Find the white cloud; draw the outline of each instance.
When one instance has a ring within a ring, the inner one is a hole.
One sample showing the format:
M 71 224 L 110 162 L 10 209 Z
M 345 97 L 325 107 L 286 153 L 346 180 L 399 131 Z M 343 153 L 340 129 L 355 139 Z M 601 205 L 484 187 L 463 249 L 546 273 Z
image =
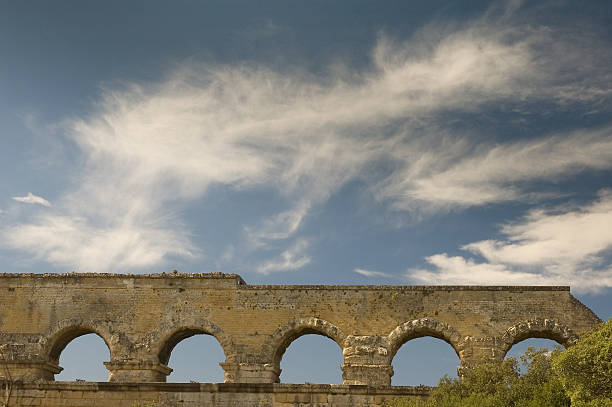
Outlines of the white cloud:
M 224 264 L 233 262 L 236 257 L 236 248 L 234 245 L 230 244 L 224 250 L 221 256 L 220 261 L 217 261 L 217 267 L 219 268 L 221 264 Z
M 389 274 L 384 272 L 370 270 L 358 268 L 356 268 L 352 271 L 361 275 L 368 277 L 383 277 L 388 278 L 393 276 Z
M 503 227 L 502 233 L 508 237 L 506 241 L 488 240 L 467 244 L 464 249 L 480 255 L 491 262 L 521 265 L 533 265 L 557 263 L 562 264 L 598 263 L 599 255 L 612 247 L 612 192 L 604 191 L 601 196 L 600 200 L 584 208 L 566 212 L 553 212 L 541 210 L 532 210 L 524 221 Z
M 130 269 L 148 267 L 159 265 L 167 254 L 171 254 L 186 257 L 193 257 L 198 254 L 189 241 L 171 230 L 125 224 L 108 227 L 92 226 L 87 220 L 64 216 L 44 215 L 31 224 L 18 225 L 12 228 L 10 233 L 5 233 L 3 237 L 9 246 L 17 247 L 36 254 L 37 258 L 83 272 L 125 272 Z
M 12 199 L 18 202 L 26 203 L 31 204 L 38 204 L 47 207 L 51 207 L 51 203 L 45 199 L 39 196 L 34 195 L 30 192 L 28 192 L 28 195 L 24 197 L 12 197 Z
M 409 271 L 409 277 L 417 281 L 430 284 L 443 284 L 508 285 L 528 285 L 547 284 L 541 276 L 535 273 L 521 272 L 512 271 L 502 264 L 477 263 L 472 259 L 467 259 L 461 256 L 448 256 L 446 253 L 429 256 L 425 260 L 435 268 L 434 272 L 424 269 L 415 269 Z
M 245 233 L 257 248 L 270 241 L 294 237 L 311 208 L 325 201 L 349 180 L 361 178 L 374 183 L 367 171 L 375 164 L 392 163 L 396 170 L 376 188 L 381 199 L 392 200 L 397 209 L 463 207 L 526 197 L 520 182 L 572 174 L 587 168 L 610 168 L 612 156 L 609 133 L 589 133 L 580 145 L 576 136 L 564 135 L 537 142 L 521 142 L 500 146 L 490 143 L 475 147 L 467 136 L 444 137 L 450 130 L 440 127 L 440 116 L 447 112 L 476 112 L 497 101 L 566 100 L 577 94 L 566 75 L 568 60 L 563 56 L 590 53 L 579 49 L 568 51 L 571 41 L 561 41 L 552 33 L 481 21 L 458 31 L 430 36 L 434 28 L 402 45 L 382 38 L 373 52 L 373 69 L 369 72 L 338 74 L 321 80 L 295 71 L 285 75 L 259 66 L 190 66 L 172 73 L 163 83 L 107 90 L 89 117 L 66 120 L 69 136 L 81 149 L 83 167 L 74 170 L 77 185 L 55 202 L 53 215 L 41 216 L 8 226 L 1 231 L 5 244 L 60 266 L 104 270 L 149 267 L 172 255 L 197 255 L 188 229 L 171 214 L 181 205 L 204 196 L 212 186 L 221 184 L 237 189 L 269 187 L 292 206 L 288 210 L 245 228 Z M 608 92 L 599 77 L 586 71 L 579 73 L 602 91 L 591 98 Z M 287 250 L 286 265 L 302 264 Z M 568 156 L 563 162 L 547 163 L 561 156 Z M 146 260 L 129 260 L 141 252 Z M 527 154 L 520 167 L 511 165 Z M 111 244 L 112 236 L 127 244 Z M 600 58 L 609 54 L 605 49 L 598 53 Z
M 460 256 L 449 256 L 445 253 L 427 257 L 427 261 L 434 269 L 410 270 L 408 274 L 410 278 L 420 282 L 441 284 L 511 284 L 528 285 L 555 284 L 570 285 L 577 291 L 596 291 L 612 286 L 612 266 L 606 258 L 612 250 L 612 191 L 603 191 L 598 201 L 579 209 L 550 211 L 532 210 L 524 220 L 503 227 L 502 232 L 507 238 L 503 240 L 486 240 L 467 244 L 461 248 L 481 256 L 487 261 L 479 264 L 473 259 Z
M 296 233 L 300 226 L 309 209 L 309 204 L 305 202 L 301 202 L 293 208 L 278 214 L 272 217 L 263 219 L 259 224 L 254 227 L 248 226 L 244 228 L 245 233 L 250 243 L 255 247 L 261 247 L 271 240 L 276 240 L 287 239 Z
M 266 275 L 272 272 L 297 270 L 305 266 L 311 262 L 311 257 L 304 253 L 308 249 L 309 245 L 308 241 L 303 239 L 298 239 L 295 244 L 288 249 L 282 252 L 278 258 L 264 263 L 257 267 L 256 272 Z
M 546 137 L 534 140 L 519 141 L 496 145 L 492 143 L 476 144 L 465 138 L 457 140 L 447 139 L 442 140 L 442 149 L 433 149 L 409 144 L 396 148 L 393 153 L 405 166 L 394 174 L 379 187 L 379 196 L 393 200 L 396 209 L 426 209 L 430 211 L 462 208 L 506 201 L 527 200 L 537 197 L 538 193 L 530 190 L 528 182 L 536 180 L 554 181 L 588 169 L 603 170 L 612 168 L 612 127 L 602 129 L 578 131 L 568 134 Z

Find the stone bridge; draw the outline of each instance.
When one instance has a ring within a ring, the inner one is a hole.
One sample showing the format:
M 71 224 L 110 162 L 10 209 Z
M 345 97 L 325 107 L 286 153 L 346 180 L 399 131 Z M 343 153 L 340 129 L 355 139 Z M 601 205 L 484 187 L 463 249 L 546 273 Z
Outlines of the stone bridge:
M 172 349 L 183 339 L 199 333 L 213 335 L 223 348 L 226 359 L 221 365 L 225 371 L 225 382 L 246 383 L 279 383 L 281 357 L 292 341 L 304 334 L 319 334 L 331 338 L 342 348 L 344 357 L 343 384 L 390 385 L 393 372 L 391 361 L 401 345 L 414 338 L 430 336 L 442 339 L 452 346 L 464 367 L 472 366 L 483 358 L 502 359 L 513 344 L 531 337 L 550 338 L 568 347 L 584 332 L 601 322 L 595 314 L 571 295 L 568 287 L 544 286 L 309 286 L 247 285 L 240 276 L 231 274 L 170 274 L 147 275 L 87 274 L 0 274 L 0 341 L 2 352 L 13 378 L 25 382 L 52 381 L 61 368 L 58 364 L 60 354 L 69 342 L 80 335 L 96 332 L 110 348 L 109 380 L 119 382 L 164 382 L 171 370 L 167 365 Z M 0 377 L 6 373 L 0 368 Z

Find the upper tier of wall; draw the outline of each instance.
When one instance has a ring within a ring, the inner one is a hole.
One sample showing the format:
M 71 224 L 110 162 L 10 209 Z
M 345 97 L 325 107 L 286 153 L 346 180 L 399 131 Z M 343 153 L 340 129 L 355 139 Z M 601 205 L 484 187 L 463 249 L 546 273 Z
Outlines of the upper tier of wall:
M 422 336 L 433 336 L 447 341 L 456 351 L 463 367 L 469 367 L 484 358 L 501 359 L 514 343 L 529 337 L 547 337 L 569 347 L 581 334 L 600 322 L 596 315 L 572 296 L 568 287 L 480 286 L 307 286 L 247 285 L 240 276 L 232 274 L 155 274 L 151 275 L 73 274 L 0 274 L 0 344 L 13 377 L 27 382 L 50 380 L 61 370 L 58 363 L 60 353 L 71 340 L 83 334 L 95 332 L 103 338 L 110 349 L 111 359 L 107 364 L 112 382 L 163 381 L 170 370 L 166 365 L 173 347 L 181 340 L 198 333 L 210 334 L 217 338 L 225 353 L 226 382 L 273 383 L 279 380 L 281 358 L 288 345 L 302 334 L 315 333 L 327 336 L 337 342 L 344 354 L 343 376 L 345 384 L 389 385 L 393 372 L 391 361 L 399 347 L 408 340 Z

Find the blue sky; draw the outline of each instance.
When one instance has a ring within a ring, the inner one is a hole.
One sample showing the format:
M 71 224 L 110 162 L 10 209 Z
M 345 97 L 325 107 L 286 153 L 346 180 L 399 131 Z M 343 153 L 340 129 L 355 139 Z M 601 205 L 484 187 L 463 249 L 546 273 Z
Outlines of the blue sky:
M 603 319 L 612 317 L 612 88 L 611 5 L 606 1 L 489 2 L 483 1 L 374 2 L 272 1 L 86 2 L 0 1 L 0 257 L 5 271 L 17 272 L 203 272 L 222 271 L 240 274 L 249 284 L 564 284 Z

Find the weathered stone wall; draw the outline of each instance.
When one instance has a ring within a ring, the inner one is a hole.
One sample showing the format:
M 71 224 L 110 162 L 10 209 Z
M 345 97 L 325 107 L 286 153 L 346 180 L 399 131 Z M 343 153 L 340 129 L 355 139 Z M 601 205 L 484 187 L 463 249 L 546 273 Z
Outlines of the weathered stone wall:
M 569 287 L 404 286 L 294 286 L 248 285 L 237 275 L 214 273 L 206 274 L 111 275 L 97 274 L 0 274 L 0 348 L 12 379 L 29 383 L 52 380 L 61 369 L 58 365 L 59 355 L 66 345 L 77 336 L 94 332 L 102 337 L 110 349 L 111 360 L 106 364 L 112 382 L 163 382 L 171 370 L 167 366 L 171 351 L 179 341 L 197 333 L 212 334 L 220 343 L 227 359 L 222 363 L 227 383 L 274 383 L 279 381 L 281 358 L 288 345 L 302 334 L 315 333 L 329 337 L 340 346 L 344 354 L 343 377 L 345 385 L 389 386 L 393 370 L 390 363 L 399 347 L 408 340 L 423 336 L 432 336 L 445 340 L 455 349 L 463 367 L 469 367 L 483 358 L 501 359 L 513 344 L 529 337 L 541 337 L 553 339 L 566 346 L 571 345 L 579 335 L 601 322 L 593 313 L 570 294 Z M 6 369 L 0 369 L 0 379 L 7 376 Z
M 297 406 L 342 407 L 380 406 L 384 401 L 399 397 L 427 397 L 430 387 L 392 386 L 306 385 L 282 384 L 206 383 L 82 383 L 50 382 L 24 384 L 17 386 L 12 393 L 9 406 L 81 407 L 195 407 L 205 406 L 228 407 L 293 407 Z

